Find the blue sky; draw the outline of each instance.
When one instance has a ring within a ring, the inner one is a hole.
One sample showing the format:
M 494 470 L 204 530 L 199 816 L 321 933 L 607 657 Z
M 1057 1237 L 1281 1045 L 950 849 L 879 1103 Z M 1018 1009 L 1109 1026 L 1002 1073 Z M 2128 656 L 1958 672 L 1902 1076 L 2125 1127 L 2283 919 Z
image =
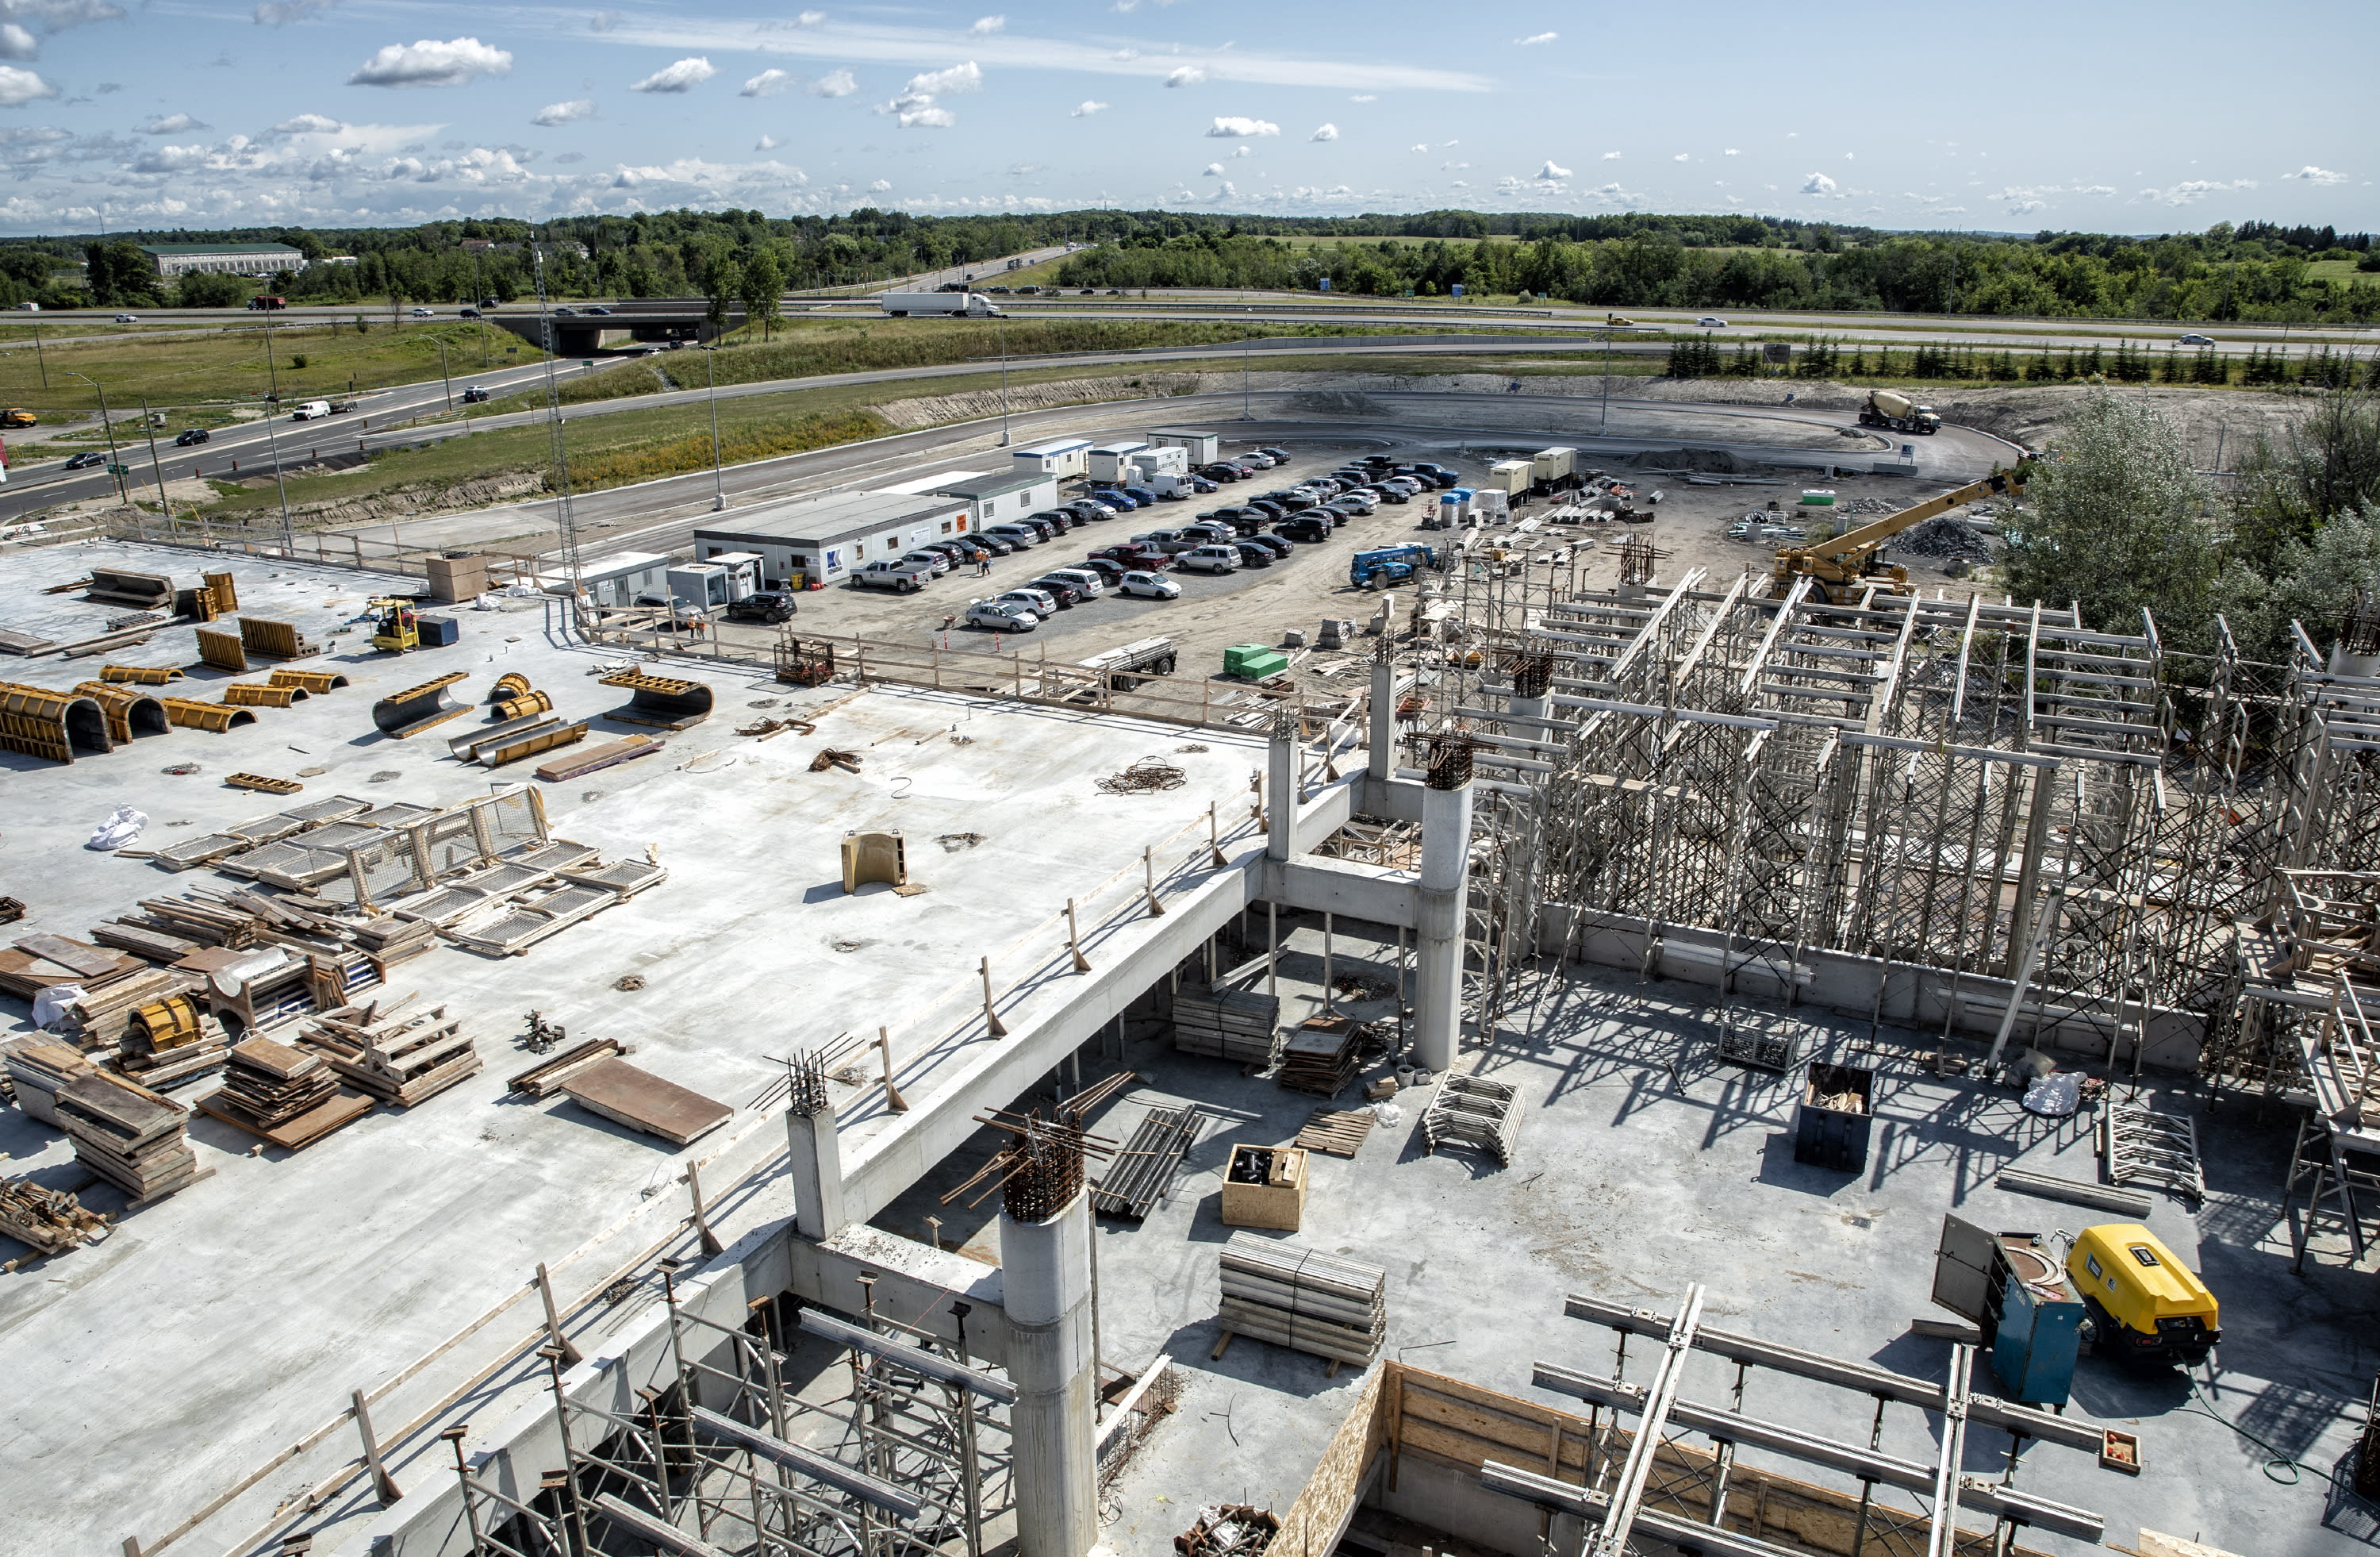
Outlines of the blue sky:
M 978 0 L 976 6 L 705 4 L 540 6 L 341 0 L 0 0 L 0 232 L 284 223 L 333 225 L 728 205 L 788 215 L 875 205 L 936 214 L 1112 206 L 1315 214 L 1430 209 L 1742 211 L 1896 227 L 2168 231 L 2251 217 L 2380 229 L 2364 94 L 2379 60 L 2380 6 L 2274 0 L 2248 11 L 2199 0 L 1882 9 L 1685 0 L 1653 6 L 1251 3 L 1247 0 Z

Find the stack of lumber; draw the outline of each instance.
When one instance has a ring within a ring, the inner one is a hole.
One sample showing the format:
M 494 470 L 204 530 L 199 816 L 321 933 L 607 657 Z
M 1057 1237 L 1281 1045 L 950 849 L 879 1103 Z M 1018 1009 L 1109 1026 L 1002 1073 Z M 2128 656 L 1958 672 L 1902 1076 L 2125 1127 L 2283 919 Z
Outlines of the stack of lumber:
M 175 1192 L 203 1176 L 187 1140 L 185 1127 L 188 1111 L 174 1101 L 128 1080 L 95 1075 L 71 1081 L 55 1094 L 55 1104 L 60 1125 L 74 1143 L 77 1160 L 93 1173 L 122 1189 L 138 1204 Z
M 207 943 L 176 933 L 154 922 L 128 916 L 112 922 L 92 927 L 91 939 L 99 945 L 130 953 L 156 964 L 171 964 Z
M 171 1086 L 222 1068 L 228 1059 L 227 1037 L 220 1022 L 190 993 L 181 992 L 135 1009 L 126 1028 L 116 1061 L 117 1068 L 152 1089 Z
M 431 950 L 437 944 L 437 927 L 432 923 L 384 915 L 354 927 L 349 931 L 357 947 L 372 960 L 385 981 L 389 968 Z
M 1432 1154 L 1442 1146 L 1461 1147 L 1482 1151 L 1509 1167 L 1522 1115 L 1516 1089 L 1510 1085 L 1479 1077 L 1450 1076 L 1441 1078 L 1439 1093 L 1423 1115 L 1422 1126 L 1427 1150 Z
M 96 1073 L 96 1067 L 73 1046 L 44 1035 L 35 1034 L 0 1044 L 0 1063 L 4 1064 L 13 1087 L 17 1106 L 29 1116 L 56 1127 L 62 1124 L 55 1110 L 55 1093 L 72 1081 Z
M 233 1047 L 225 1088 L 200 1101 L 199 1109 L 278 1146 L 294 1150 L 309 1145 L 370 1110 L 370 1100 L 338 1089 L 336 1074 L 322 1057 L 264 1039 L 253 1038 Z
M 138 906 L 144 917 L 121 917 L 117 924 L 156 931 L 191 943 L 194 946 L 242 949 L 256 945 L 261 926 L 253 915 L 194 895 L 140 900 Z
M 1277 1083 L 1283 1088 L 1326 1098 L 1333 1097 L 1354 1078 L 1358 1068 L 1357 1048 L 1363 1034 L 1363 1025 L 1344 1016 L 1307 1019 L 1283 1045 Z
M 24 1243 L 42 1256 L 60 1254 L 106 1236 L 109 1225 L 106 1216 L 84 1209 L 74 1194 L 46 1188 L 27 1179 L 0 1179 L 0 1233 Z
M 43 989 L 70 984 L 93 992 L 112 981 L 143 970 L 147 965 L 137 957 L 51 934 L 23 937 L 0 952 L 0 991 L 31 1003 Z
M 380 1101 L 410 1107 L 480 1070 L 483 1063 L 470 1036 L 460 1033 L 460 1019 L 447 1019 L 443 1005 L 410 1015 L 381 1015 L 378 1003 L 324 1011 L 307 1024 L 298 1044 L 324 1058 L 337 1072 Z
M 1367 1366 L 1377 1353 L 1385 1332 L 1385 1270 L 1327 1255 L 1296 1244 L 1239 1231 L 1232 1235 L 1221 1252 L 1220 1327 L 1231 1335 L 1245 1335 L 1342 1363 Z
M 1196 1143 L 1206 1118 L 1194 1104 L 1178 1108 L 1150 1107 L 1122 1151 L 1111 1159 L 1091 1196 L 1096 1211 L 1142 1220 L 1169 1195 L 1177 1166 Z
M 1225 1059 L 1234 1063 L 1261 1066 L 1270 1064 L 1279 1020 L 1279 999 L 1200 986 L 1184 988 L 1172 998 L 1175 1049 L 1179 1051 Z
M 623 1045 L 610 1038 L 587 1040 L 508 1078 L 508 1090 L 539 1100 L 561 1093 L 573 1076 L 605 1059 L 626 1052 Z

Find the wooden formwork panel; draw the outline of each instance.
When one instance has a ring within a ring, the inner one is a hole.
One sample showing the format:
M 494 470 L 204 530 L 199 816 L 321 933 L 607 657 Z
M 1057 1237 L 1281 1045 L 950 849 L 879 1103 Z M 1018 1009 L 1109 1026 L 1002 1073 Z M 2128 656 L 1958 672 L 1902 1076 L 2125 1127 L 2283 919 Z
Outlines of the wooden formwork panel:
M 214 609 L 219 614 L 237 612 L 239 605 L 235 576 L 230 571 L 202 573 L 203 581 L 212 592 Z
M 603 716 L 613 720 L 674 730 L 686 729 L 708 718 L 713 708 L 713 693 L 706 684 L 649 675 L 630 669 L 600 678 L 599 684 L 630 690 L 631 702 Z
M 9 683 L 0 683 L 0 748 L 63 763 L 72 763 L 77 750 L 103 753 L 114 749 L 105 712 L 91 696 Z
M 200 659 L 202 663 L 219 669 L 243 674 L 250 668 L 242 639 L 238 634 L 202 626 L 194 629 Z
M 306 639 L 294 624 L 261 617 L 242 616 L 239 620 L 242 645 L 249 653 L 275 659 L 298 659 L 311 656 L 319 651 L 318 646 Z

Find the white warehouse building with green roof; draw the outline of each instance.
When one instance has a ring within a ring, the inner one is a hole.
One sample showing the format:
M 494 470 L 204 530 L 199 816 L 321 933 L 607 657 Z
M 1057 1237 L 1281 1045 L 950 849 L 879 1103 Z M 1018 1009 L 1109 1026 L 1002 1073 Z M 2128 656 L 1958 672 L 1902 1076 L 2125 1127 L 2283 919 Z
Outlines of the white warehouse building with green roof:
M 245 274 L 269 274 L 278 270 L 301 271 L 307 262 L 300 250 L 279 243 L 140 245 L 140 249 L 152 260 L 161 277 L 169 279 L 188 273 L 203 272 Z

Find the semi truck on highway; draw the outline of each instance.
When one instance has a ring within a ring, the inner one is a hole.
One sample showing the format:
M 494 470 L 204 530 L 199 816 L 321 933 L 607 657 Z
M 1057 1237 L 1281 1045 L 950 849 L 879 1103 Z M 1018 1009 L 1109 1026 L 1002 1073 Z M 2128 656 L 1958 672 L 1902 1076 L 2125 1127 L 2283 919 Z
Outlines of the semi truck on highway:
M 1937 432 L 1942 419 L 1929 407 L 1916 404 L 1907 395 L 1888 389 L 1878 389 L 1870 394 L 1859 415 L 1859 424 L 1869 427 L 1887 428 L 1899 432 L 1932 435 Z
M 880 298 L 883 312 L 892 317 L 926 316 L 960 316 L 975 318 L 1002 317 L 1002 311 L 982 296 L 969 292 L 948 293 L 929 292 L 887 292 Z

